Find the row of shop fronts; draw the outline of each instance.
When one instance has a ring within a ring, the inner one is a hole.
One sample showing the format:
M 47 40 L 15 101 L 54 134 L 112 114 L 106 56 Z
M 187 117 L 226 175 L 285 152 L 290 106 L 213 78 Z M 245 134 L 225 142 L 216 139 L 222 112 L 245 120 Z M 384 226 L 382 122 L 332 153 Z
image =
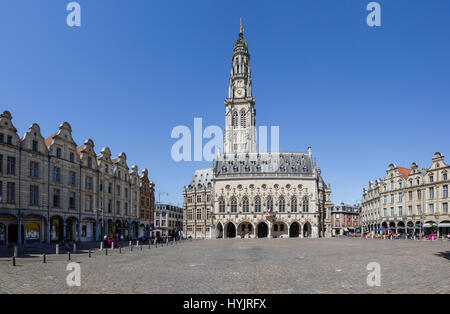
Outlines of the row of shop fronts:
M 426 235 L 435 234 L 439 237 L 443 236 L 445 237 L 450 234 L 450 220 L 438 221 L 433 221 L 410 221 L 406 222 L 400 221 L 385 221 L 381 223 L 377 224 L 373 224 L 363 225 L 363 231 L 367 233 L 380 234 L 407 234 L 412 235 L 424 233 Z
M 262 221 L 256 224 L 244 221 L 237 225 L 232 222 L 223 223 L 219 222 L 216 227 L 216 237 L 221 238 L 250 237 L 248 238 L 263 238 L 302 237 L 307 238 L 312 236 L 312 231 L 313 229 L 309 221 L 303 224 L 298 222 L 287 223 L 282 221 L 278 221 L 271 223 Z
M 84 216 L 79 217 L 66 215 L 52 215 L 49 220 L 45 216 L 30 213 L 21 217 L 16 214 L 0 214 L 0 245 L 44 243 L 56 243 L 60 242 L 65 238 L 71 241 L 85 242 L 94 241 L 99 241 L 102 235 L 113 237 L 124 240 L 134 240 L 144 236 L 148 236 L 151 232 L 150 224 L 143 224 L 138 221 L 130 221 L 122 219 L 106 218 L 103 226 L 101 218 L 97 220 L 94 217 Z

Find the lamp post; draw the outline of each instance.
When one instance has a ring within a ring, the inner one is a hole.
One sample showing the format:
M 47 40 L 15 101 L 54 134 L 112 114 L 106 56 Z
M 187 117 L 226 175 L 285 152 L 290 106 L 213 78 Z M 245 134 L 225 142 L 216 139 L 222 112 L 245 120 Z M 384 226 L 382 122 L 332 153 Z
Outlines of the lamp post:
M 99 208 L 98 210 L 97 208 L 97 213 L 100 212 L 101 212 L 102 220 L 102 225 L 101 229 L 102 229 L 101 237 L 101 241 L 103 241 L 104 235 L 104 212 L 103 208 Z

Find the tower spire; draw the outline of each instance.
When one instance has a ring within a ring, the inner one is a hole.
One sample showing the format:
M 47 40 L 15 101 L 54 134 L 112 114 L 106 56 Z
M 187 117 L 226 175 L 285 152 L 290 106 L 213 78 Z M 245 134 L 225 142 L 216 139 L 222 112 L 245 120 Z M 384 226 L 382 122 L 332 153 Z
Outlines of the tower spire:
M 242 41 L 243 37 L 243 31 L 244 31 L 242 22 L 242 18 L 240 18 L 240 30 L 239 37 Z

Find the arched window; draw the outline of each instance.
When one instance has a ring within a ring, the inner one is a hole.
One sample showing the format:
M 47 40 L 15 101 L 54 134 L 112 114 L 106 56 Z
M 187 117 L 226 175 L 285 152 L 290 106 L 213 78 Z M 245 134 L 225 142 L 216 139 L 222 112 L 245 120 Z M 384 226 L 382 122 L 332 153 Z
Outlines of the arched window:
M 223 198 L 221 197 L 219 200 L 219 212 L 224 213 L 225 211 L 225 203 Z
M 237 213 L 237 202 L 235 197 L 232 197 L 231 202 L 231 212 L 235 213 L 236 211 Z
M 273 201 L 272 197 L 269 196 L 267 199 L 267 210 L 273 212 Z
M 279 202 L 279 211 L 281 212 L 285 212 L 285 201 L 284 197 L 280 197 Z
M 303 201 L 303 212 L 309 212 L 309 202 L 307 197 L 305 197 Z
M 232 115 L 232 126 L 233 128 L 237 128 L 238 126 L 238 115 L 237 111 L 234 111 Z
M 261 199 L 258 197 L 256 197 L 255 200 L 255 212 L 261 212 Z
M 240 119 L 241 118 L 240 122 L 241 128 L 246 128 L 246 113 L 244 109 L 241 112 L 240 117 L 241 115 Z
M 292 197 L 291 202 L 291 212 L 297 212 L 297 199 L 296 197 Z
M 249 213 L 249 201 L 247 197 L 244 197 L 243 200 L 243 212 L 247 213 L 248 211 Z

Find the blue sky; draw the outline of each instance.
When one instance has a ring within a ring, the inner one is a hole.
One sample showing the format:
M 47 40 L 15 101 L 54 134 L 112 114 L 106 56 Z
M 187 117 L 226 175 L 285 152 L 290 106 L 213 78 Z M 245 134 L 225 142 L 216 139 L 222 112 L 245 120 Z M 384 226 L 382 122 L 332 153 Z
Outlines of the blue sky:
M 109 145 L 114 156 L 125 151 L 130 165 L 138 164 L 139 168 L 147 167 L 158 191 L 170 193 L 160 197 L 163 202 L 182 203 L 182 188 L 189 183 L 194 170 L 210 166 L 208 162 L 173 162 L 170 153 L 174 140 L 170 136 L 173 126 L 182 125 L 193 126 L 194 117 L 203 117 L 203 125 L 224 125 L 224 109 L 233 44 L 238 36 L 240 16 L 244 20 L 245 38 L 249 43 L 258 125 L 280 125 L 280 147 L 282 151 L 305 151 L 310 145 L 326 181 L 332 185 L 332 201 L 352 203 L 361 198 L 362 189 L 369 181 L 383 176 L 389 163 L 409 167 L 414 160 L 422 167 L 429 167 L 434 152 L 439 151 L 450 158 L 449 137 L 450 95 L 450 0 L 381 1 L 381 28 L 369 28 L 366 23 L 368 0 L 314 1 L 160 0 L 81 0 L 81 28 L 71 28 L 66 25 L 68 0 L 31 1 L 27 0 L 1 0 L 0 5 L 0 110 L 10 110 L 20 137 L 34 121 L 40 125 L 44 137 L 53 134 L 61 122 L 67 121 L 72 125 L 74 139 L 80 146 L 88 137 L 94 140 L 97 152 Z

